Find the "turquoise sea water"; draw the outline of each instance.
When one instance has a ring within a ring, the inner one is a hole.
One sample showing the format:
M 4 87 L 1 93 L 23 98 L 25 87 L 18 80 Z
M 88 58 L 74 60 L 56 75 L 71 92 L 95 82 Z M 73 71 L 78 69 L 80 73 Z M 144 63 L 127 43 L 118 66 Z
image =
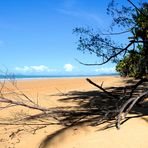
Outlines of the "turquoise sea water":
M 119 74 L 116 73 L 111 73 L 113 74 L 108 74 L 94 75 L 53 75 L 55 76 L 49 75 L 0 75 L 0 79 L 19 79 L 17 80 L 26 79 L 40 79 L 51 78 L 49 79 L 56 78 L 67 78 L 82 77 L 89 77 L 104 76 L 114 76 Z

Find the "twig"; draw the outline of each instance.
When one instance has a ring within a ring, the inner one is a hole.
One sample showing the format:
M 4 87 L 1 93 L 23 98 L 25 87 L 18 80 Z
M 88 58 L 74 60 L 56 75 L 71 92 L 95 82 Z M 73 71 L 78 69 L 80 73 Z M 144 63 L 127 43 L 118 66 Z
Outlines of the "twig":
M 45 112 L 49 112 L 47 113 L 51 112 L 52 114 L 53 111 L 47 108 L 46 108 L 39 106 L 35 106 L 34 104 L 34 106 L 27 104 L 25 104 L 25 103 L 12 100 L 5 98 L 0 98 L 0 102 L 13 104 L 16 105 L 22 106 L 33 109 L 38 110 Z
M 98 85 L 88 78 L 86 80 L 91 84 L 98 88 L 104 92 L 112 98 L 115 99 L 113 98 L 118 97 L 114 95 L 107 91 L 101 86 Z
M 132 5 L 144 16 L 148 17 L 148 16 L 141 11 L 131 0 L 128 0 L 128 2 Z

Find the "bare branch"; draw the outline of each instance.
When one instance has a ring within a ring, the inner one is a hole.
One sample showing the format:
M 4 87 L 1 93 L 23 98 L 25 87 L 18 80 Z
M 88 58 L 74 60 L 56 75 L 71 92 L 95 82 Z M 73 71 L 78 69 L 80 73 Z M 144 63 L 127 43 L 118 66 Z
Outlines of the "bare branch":
M 143 83 L 144 82 L 148 82 L 148 79 L 144 78 L 145 79 L 142 79 L 135 84 L 132 89 L 128 98 L 130 99 L 132 96 L 134 92 L 137 88 L 137 87 Z
M 120 124 L 122 117 L 121 117 L 123 112 L 127 106 L 131 103 L 131 104 L 128 108 L 124 116 L 124 119 L 127 114 L 135 104 L 137 101 L 144 97 L 148 95 L 148 91 L 143 93 L 141 95 L 136 98 L 131 98 L 126 101 L 120 109 L 119 113 L 117 117 L 117 121 L 116 124 L 117 129 L 120 129 Z
M 129 33 L 132 29 L 131 29 L 124 31 L 120 32 L 110 33 L 102 33 L 102 35 L 120 35 L 125 33 Z
M 101 87 L 103 86 L 100 86 L 95 83 L 89 79 L 87 78 L 86 80 L 91 84 L 100 89 L 112 98 L 116 97 L 118 96 L 115 96 L 109 92 L 107 91 L 103 88 Z
M 143 16 L 147 16 L 148 18 L 148 16 L 141 11 L 131 0 L 128 0 L 128 2 L 138 10 Z
M 97 64 L 93 63 L 92 64 L 88 63 L 84 63 L 80 61 L 78 59 L 74 59 L 77 61 L 81 64 L 87 66 L 97 66 L 105 64 L 111 60 L 112 58 L 116 57 L 124 51 L 126 51 L 134 42 L 134 40 L 132 40 L 127 46 L 118 52 L 111 56 L 105 61 L 101 63 L 95 63 Z
M 38 106 L 33 105 L 35 106 L 33 106 L 28 104 L 26 104 L 22 102 L 15 101 L 10 99 L 4 98 L 0 98 L 0 102 L 7 103 L 15 105 L 17 105 L 29 108 L 42 111 L 45 112 L 49 112 L 47 113 L 52 112 L 50 113 L 54 112 L 50 110 L 50 109 Z

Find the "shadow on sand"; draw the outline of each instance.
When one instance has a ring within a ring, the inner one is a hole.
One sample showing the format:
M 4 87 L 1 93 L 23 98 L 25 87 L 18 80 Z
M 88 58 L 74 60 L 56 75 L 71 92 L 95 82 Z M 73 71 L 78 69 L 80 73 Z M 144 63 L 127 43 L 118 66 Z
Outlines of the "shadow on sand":
M 110 121 L 108 125 L 103 128 L 104 129 L 110 128 L 114 126 L 116 113 L 117 108 L 124 102 L 125 102 L 129 95 L 130 91 L 136 82 L 135 80 L 126 80 L 125 83 L 126 85 L 123 87 L 109 87 L 105 89 L 117 97 L 112 98 L 105 93 L 100 91 L 101 90 L 87 91 L 72 91 L 67 94 L 59 93 L 61 94 L 55 94 L 61 97 L 62 98 L 58 100 L 65 103 L 70 102 L 71 102 L 76 105 L 68 109 L 68 105 L 65 109 L 65 111 L 63 107 L 63 114 L 60 113 L 58 118 L 59 118 L 64 125 L 68 126 L 64 128 L 59 130 L 52 134 L 47 136 L 42 142 L 39 148 L 46 148 L 47 144 L 51 141 L 57 136 L 64 132 L 68 129 L 75 126 L 83 123 L 87 123 L 87 125 L 96 126 L 107 122 Z M 147 118 L 143 117 L 148 115 L 148 109 L 147 111 L 148 104 L 148 100 L 146 99 L 139 105 L 135 105 L 131 111 L 130 110 L 130 114 L 134 114 L 134 116 L 127 117 L 121 124 L 132 118 L 136 118 L 140 117 L 148 123 L 148 122 Z M 135 92 L 134 91 L 133 97 L 137 96 L 141 93 L 146 90 L 148 90 L 148 83 L 146 82 L 139 86 Z

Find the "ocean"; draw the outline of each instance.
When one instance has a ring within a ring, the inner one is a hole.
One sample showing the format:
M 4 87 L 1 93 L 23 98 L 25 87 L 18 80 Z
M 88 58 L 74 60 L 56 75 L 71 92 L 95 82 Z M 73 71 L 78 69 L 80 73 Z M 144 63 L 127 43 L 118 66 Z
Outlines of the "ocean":
M 60 78 L 71 78 L 86 77 L 90 77 L 105 76 L 115 76 L 119 74 L 117 73 L 110 73 L 112 74 L 107 74 L 93 75 L 13 75 L 15 74 L 9 75 L 0 75 L 0 79 L 2 80 L 7 79 L 14 79 L 18 80 L 27 79 L 45 79 L 49 78 L 47 79 Z

